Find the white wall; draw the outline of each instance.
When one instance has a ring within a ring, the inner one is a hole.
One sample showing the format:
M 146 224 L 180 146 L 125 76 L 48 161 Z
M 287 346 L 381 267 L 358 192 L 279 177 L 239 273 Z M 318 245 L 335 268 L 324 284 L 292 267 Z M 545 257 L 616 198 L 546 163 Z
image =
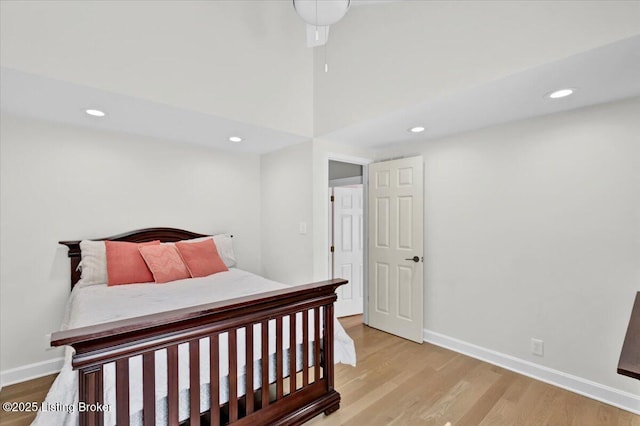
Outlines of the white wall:
M 640 290 L 640 105 L 640 97 L 630 100 L 532 119 L 396 149 L 383 154 L 381 158 L 400 155 L 423 154 L 425 162 L 425 329 L 638 395 L 640 386 L 636 380 L 616 374 L 616 366 L 636 291 Z M 544 358 L 531 355 L 530 337 L 542 339 L 545 344 Z
M 222 152 L 202 147 L 57 125 L 3 114 L 0 139 L 0 235 L 0 316 L 0 369 L 4 374 L 7 370 L 61 356 L 59 351 L 44 351 L 45 334 L 58 329 L 69 292 L 69 265 L 65 247 L 56 244 L 60 240 L 102 237 L 143 227 L 171 226 L 203 233 L 230 232 L 234 234 L 234 245 L 241 268 L 261 274 L 260 231 L 260 165 L 258 156 Z
M 363 149 L 333 144 L 328 141 L 314 140 L 306 143 L 293 146 L 263 155 L 261 161 L 262 204 L 261 208 L 262 222 L 262 255 L 264 275 L 268 278 L 291 284 L 298 284 L 328 279 L 328 193 L 329 159 L 359 162 L 365 165 L 374 154 Z M 300 234 L 300 222 L 306 223 L 307 234 Z
M 310 137 L 313 129 L 313 50 L 306 47 L 304 22 L 297 16 L 290 2 L 277 0 L 243 1 L 141 1 L 111 2 L 63 0 L 45 1 L 0 1 L 0 60 L 2 66 L 99 89 L 288 132 Z
M 343 20 L 332 26 L 327 47 L 315 49 L 314 76 L 314 133 L 317 138 L 339 128 L 423 102 L 433 101 L 541 64 L 547 63 L 640 33 L 640 1 L 400 1 L 352 7 Z M 325 53 L 329 64 L 329 73 L 324 73 Z
M 313 282 L 313 236 L 312 183 L 312 141 L 265 154 L 261 158 L 261 179 L 262 201 L 261 205 L 262 231 L 262 255 L 264 275 L 268 278 L 288 284 L 300 284 Z M 306 234 L 300 234 L 300 223 L 306 224 Z

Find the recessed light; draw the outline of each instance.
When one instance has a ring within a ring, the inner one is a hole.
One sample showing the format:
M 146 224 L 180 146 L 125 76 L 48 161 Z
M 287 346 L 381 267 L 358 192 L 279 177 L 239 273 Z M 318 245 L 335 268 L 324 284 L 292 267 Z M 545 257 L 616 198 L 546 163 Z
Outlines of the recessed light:
M 233 137 L 229 137 L 229 141 L 239 143 L 237 142 L 241 142 L 243 139 L 241 137 L 235 136 L 231 136 Z
M 88 109 L 84 111 L 86 112 L 86 114 L 97 117 L 103 117 L 107 114 L 106 113 L 100 110 L 94 109 Z
M 425 127 L 420 126 L 416 126 L 409 129 L 408 130 L 409 132 L 414 133 L 421 133 L 421 132 L 425 131 Z
M 574 89 L 570 88 L 566 88 L 564 89 L 560 89 L 552 92 L 547 95 L 549 98 L 554 99 L 558 99 L 566 97 L 571 95 L 574 93 Z

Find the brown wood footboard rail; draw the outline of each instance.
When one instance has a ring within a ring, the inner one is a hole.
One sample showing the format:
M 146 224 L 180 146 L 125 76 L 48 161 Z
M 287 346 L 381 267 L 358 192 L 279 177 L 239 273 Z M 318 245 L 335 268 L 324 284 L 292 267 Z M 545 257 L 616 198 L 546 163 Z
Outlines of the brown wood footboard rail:
M 156 425 L 156 351 L 166 350 L 167 406 L 168 424 L 179 425 L 179 345 L 187 343 L 189 366 L 189 424 L 230 424 L 245 425 L 300 424 L 322 412 L 329 413 L 339 409 L 340 396 L 334 389 L 334 371 L 333 304 L 336 299 L 335 289 L 348 282 L 342 279 L 335 279 L 235 299 L 54 333 L 52 339 L 52 346 L 68 345 L 74 347 L 73 368 L 79 371 L 79 401 L 88 404 L 104 404 L 105 366 L 115 364 L 115 407 L 110 407 L 119 426 L 130 423 L 130 381 L 139 380 L 130 376 L 130 358 L 141 355 L 142 375 L 142 417 L 144 425 Z M 200 342 L 209 340 L 209 411 L 201 412 Z M 238 375 L 238 352 L 244 350 L 246 359 L 254 360 L 254 337 L 259 338 L 261 346 L 259 390 L 254 391 L 254 381 L 258 376 L 252 362 L 246 362 L 243 378 Z M 224 332 L 228 338 L 228 379 L 220 378 L 220 338 Z M 104 419 L 102 411 L 84 411 L 80 413 L 80 425 L 102 425 Z M 219 384 L 221 379 L 228 380 L 228 401 L 220 405 Z M 269 331 L 275 328 L 275 353 L 269 354 Z M 296 342 L 296 332 L 284 332 L 286 320 L 290 325 L 289 330 L 301 330 L 302 344 Z M 244 332 L 246 343 L 244 348 L 238 347 L 239 330 Z M 270 358 L 275 358 L 275 369 L 270 370 Z M 248 391 L 240 395 L 240 384 Z M 275 380 L 270 379 L 268 372 L 275 373 Z M 297 347 L 302 347 L 302 356 L 297 353 Z

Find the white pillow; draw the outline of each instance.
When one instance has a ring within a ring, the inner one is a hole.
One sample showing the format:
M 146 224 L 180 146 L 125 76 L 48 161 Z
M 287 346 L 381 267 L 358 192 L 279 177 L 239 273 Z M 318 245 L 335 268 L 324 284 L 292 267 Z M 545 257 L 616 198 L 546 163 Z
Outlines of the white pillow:
M 80 242 L 81 254 L 81 260 L 78 267 L 81 271 L 81 280 L 83 284 L 103 284 L 107 283 L 107 272 L 106 249 L 104 241 L 97 241 L 83 240 Z
M 228 234 L 221 234 L 213 236 L 213 238 L 218 251 L 221 258 L 227 267 L 234 267 L 237 263 L 233 248 L 232 242 L 233 238 Z

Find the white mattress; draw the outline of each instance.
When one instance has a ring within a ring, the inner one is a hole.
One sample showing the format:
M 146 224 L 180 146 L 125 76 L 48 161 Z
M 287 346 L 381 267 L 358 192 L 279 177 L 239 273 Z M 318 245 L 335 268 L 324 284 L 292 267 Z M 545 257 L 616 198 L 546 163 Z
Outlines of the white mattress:
M 229 271 L 202 278 L 181 280 L 163 284 L 137 284 L 108 287 L 104 285 L 84 285 L 81 281 L 72 291 L 62 329 L 69 329 L 219 301 L 290 287 L 232 267 Z M 78 400 L 78 373 L 71 368 L 72 350 L 68 349 L 64 366 L 45 399 L 46 404 L 73 406 Z M 142 396 L 141 356 L 130 358 L 130 408 L 132 424 L 141 424 Z M 156 356 L 156 406 L 157 424 L 166 424 L 166 351 L 157 351 Z M 334 319 L 334 362 L 355 365 L 355 349 L 353 343 L 338 321 Z M 179 416 L 181 421 L 188 417 L 188 399 L 189 373 L 187 345 L 179 345 L 179 385 L 180 393 Z M 39 411 L 33 425 L 75 425 L 78 421 L 77 410 Z M 105 425 L 115 425 L 115 395 L 114 364 L 107 364 L 104 369 L 104 402 L 113 408 L 105 414 Z M 201 411 L 209 409 L 209 394 L 208 339 L 200 339 Z M 228 362 L 227 333 L 220 335 L 220 403 L 228 401 Z M 239 396 L 244 394 L 245 353 L 244 348 L 244 330 L 238 330 L 238 374 Z M 260 325 L 255 325 L 254 330 L 254 390 L 260 386 Z M 288 317 L 283 320 L 284 374 L 288 376 L 289 338 Z M 301 368 L 302 321 L 298 317 L 296 335 L 298 368 Z M 270 381 L 274 381 L 275 335 L 270 333 L 269 351 L 270 355 Z M 313 316 L 310 316 L 310 330 L 313 325 Z M 313 332 L 308 335 L 313 339 Z

